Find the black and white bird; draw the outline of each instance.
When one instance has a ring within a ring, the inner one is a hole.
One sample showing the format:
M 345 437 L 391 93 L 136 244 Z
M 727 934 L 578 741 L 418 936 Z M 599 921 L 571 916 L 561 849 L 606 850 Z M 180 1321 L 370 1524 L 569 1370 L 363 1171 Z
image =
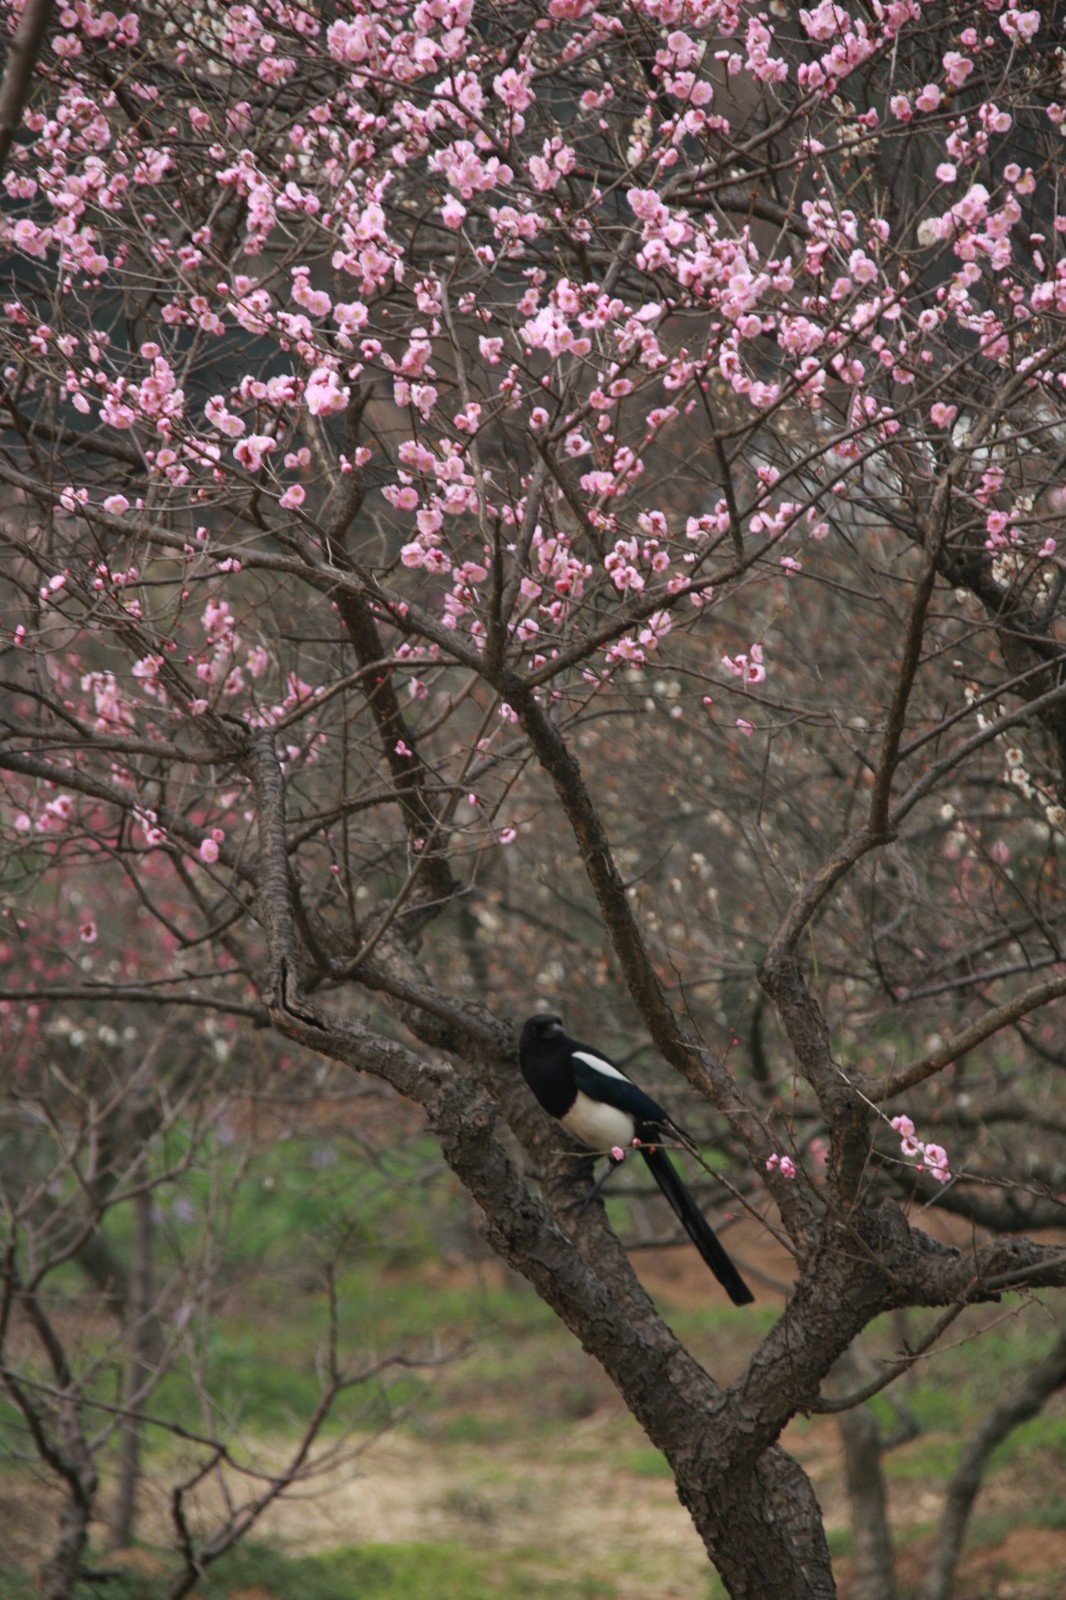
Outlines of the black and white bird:
M 613 1150 L 628 1152 L 636 1139 L 647 1166 L 685 1231 L 735 1305 L 749 1304 L 754 1298 L 662 1147 L 664 1139 L 692 1147 L 692 1141 L 675 1121 L 601 1052 L 568 1037 L 558 1016 L 542 1012 L 528 1019 L 522 1029 L 519 1046 L 520 1065 L 525 1079 L 541 1106 L 590 1151 L 607 1154 L 612 1166 L 619 1164 Z

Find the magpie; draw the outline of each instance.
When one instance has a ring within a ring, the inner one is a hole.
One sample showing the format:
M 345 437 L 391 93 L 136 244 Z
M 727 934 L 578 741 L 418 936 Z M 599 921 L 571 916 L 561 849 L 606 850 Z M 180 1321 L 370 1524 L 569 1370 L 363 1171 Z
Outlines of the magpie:
M 608 1154 L 611 1164 L 604 1176 L 619 1162 L 612 1150 L 628 1151 L 636 1141 L 650 1172 L 702 1258 L 736 1305 L 749 1304 L 754 1298 L 662 1147 L 664 1136 L 694 1149 L 692 1140 L 670 1116 L 601 1052 L 568 1036 L 558 1015 L 540 1012 L 526 1020 L 520 1035 L 519 1056 L 522 1074 L 540 1105 L 589 1150 Z

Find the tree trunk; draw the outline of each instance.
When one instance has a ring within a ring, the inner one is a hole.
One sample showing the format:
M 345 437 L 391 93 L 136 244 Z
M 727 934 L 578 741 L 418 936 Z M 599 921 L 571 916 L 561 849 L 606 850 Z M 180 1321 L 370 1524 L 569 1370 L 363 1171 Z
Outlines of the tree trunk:
M 127 1336 L 129 1351 L 125 1402 L 132 1412 L 136 1410 L 153 1377 L 152 1360 L 156 1345 L 154 1321 L 151 1314 L 152 1191 L 144 1190 L 134 1198 L 134 1235 L 127 1305 Z M 110 1548 L 123 1548 L 131 1542 L 134 1532 L 137 1487 L 139 1482 L 142 1435 L 141 1424 L 134 1415 L 127 1415 L 122 1424 L 118 1484 L 108 1530 L 108 1540 Z
M 887 1502 L 881 1462 L 882 1440 L 873 1410 L 867 1402 L 840 1413 L 838 1420 L 844 1451 L 845 1482 L 851 1521 L 854 1600 L 895 1600 L 894 1559 L 887 1513 Z M 857 1390 L 863 1383 L 853 1346 L 838 1361 L 833 1373 L 834 1387 L 844 1392 Z
M 52 1462 L 63 1480 L 66 1498 L 60 1516 L 57 1540 L 51 1556 L 42 1568 L 40 1576 L 40 1600 L 69 1600 L 81 1573 L 83 1557 L 88 1544 L 89 1527 L 99 1481 L 82 1427 L 78 1397 L 72 1392 L 64 1396 L 60 1403 L 58 1448 L 52 1452 Z

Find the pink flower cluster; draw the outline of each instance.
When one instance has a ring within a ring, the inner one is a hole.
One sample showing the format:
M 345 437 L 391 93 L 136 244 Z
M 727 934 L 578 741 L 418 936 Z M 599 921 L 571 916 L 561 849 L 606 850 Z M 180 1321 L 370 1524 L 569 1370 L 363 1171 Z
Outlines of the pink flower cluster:
M 906 1115 L 900 1115 L 891 1119 L 890 1127 L 900 1135 L 902 1155 L 907 1159 L 915 1161 L 917 1172 L 928 1171 L 930 1175 L 943 1185 L 952 1178 L 946 1151 L 939 1145 L 918 1140 L 915 1135 L 915 1127 L 912 1120 Z

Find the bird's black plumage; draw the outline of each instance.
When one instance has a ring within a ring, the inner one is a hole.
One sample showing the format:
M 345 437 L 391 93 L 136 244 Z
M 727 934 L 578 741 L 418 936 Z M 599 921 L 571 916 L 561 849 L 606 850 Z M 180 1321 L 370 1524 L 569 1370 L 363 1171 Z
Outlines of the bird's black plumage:
M 662 1147 L 663 1137 L 693 1143 L 662 1107 L 636 1085 L 603 1053 L 568 1037 L 558 1016 L 545 1013 L 528 1018 L 520 1035 L 519 1054 L 522 1073 L 541 1106 L 590 1150 L 609 1154 L 615 1146 L 627 1151 L 637 1139 L 648 1168 L 692 1242 L 736 1305 L 749 1304 L 754 1298 Z

